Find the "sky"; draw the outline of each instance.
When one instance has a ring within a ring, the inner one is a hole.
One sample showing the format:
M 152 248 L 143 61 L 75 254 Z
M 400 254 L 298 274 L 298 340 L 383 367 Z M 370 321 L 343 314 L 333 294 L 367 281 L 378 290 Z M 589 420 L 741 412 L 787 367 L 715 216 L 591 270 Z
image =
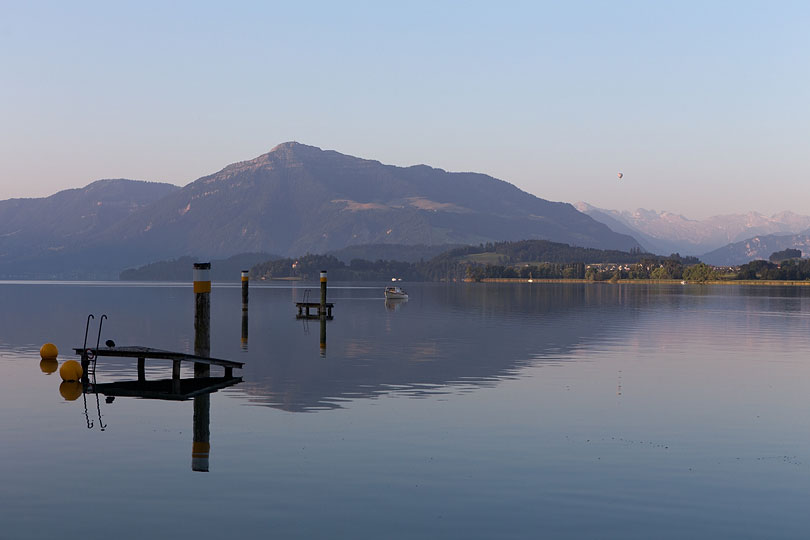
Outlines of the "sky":
M 448 170 L 483 172 L 512 183 L 539 197 L 621 210 L 640 208 L 673 211 L 695 219 L 724 213 L 793 211 L 810 215 L 810 197 L 805 197 L 810 167 L 810 2 L 621 2 L 450 2 L 99 2 L 0 2 L 0 198 L 45 196 L 104 178 L 127 178 L 185 184 L 291 140 L 396 165 L 426 164 Z

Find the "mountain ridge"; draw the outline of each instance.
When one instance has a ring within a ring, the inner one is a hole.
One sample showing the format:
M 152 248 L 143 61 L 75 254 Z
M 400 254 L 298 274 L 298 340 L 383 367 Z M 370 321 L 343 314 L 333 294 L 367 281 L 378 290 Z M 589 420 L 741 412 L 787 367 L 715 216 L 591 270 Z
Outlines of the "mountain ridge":
M 298 255 L 309 251 L 321 253 L 355 244 L 382 243 L 424 244 L 473 243 L 494 240 L 486 228 L 509 227 L 516 214 L 545 224 L 549 236 L 568 243 L 596 245 L 602 242 L 629 250 L 637 244 L 634 239 L 616 235 L 606 227 L 577 212 L 567 203 L 553 203 L 523 192 L 508 182 L 477 173 L 451 173 L 424 165 L 398 167 L 289 141 L 256 158 L 235 163 L 193 182 L 154 205 L 149 214 L 141 213 L 130 217 L 111 233 L 138 241 L 159 234 L 168 235 L 196 249 L 208 249 L 213 257 L 232 249 L 243 251 L 266 251 L 288 255 Z M 206 222 L 215 210 L 229 207 L 241 213 L 238 231 L 234 223 L 221 220 L 203 244 L 192 238 L 191 230 L 213 229 Z M 561 214 L 578 222 L 571 232 L 557 224 Z M 477 211 L 483 222 L 458 225 Z M 493 201 L 494 196 L 475 199 L 481 190 L 497 192 L 499 200 Z M 514 225 L 509 232 L 498 234 L 507 238 L 517 234 Z M 532 215 L 540 206 L 550 215 Z M 195 222 L 193 227 L 174 226 L 185 221 Z M 466 184 L 460 190 L 457 180 Z
M 180 188 L 171 184 L 123 179 L 105 179 L 92 182 L 83 187 L 63 190 L 46 197 L 9 199 L 0 201 L 0 269 L 5 269 L 25 273 L 23 269 L 28 259 L 34 267 L 38 261 L 43 264 L 55 261 L 59 257 L 42 257 L 43 253 L 51 255 L 66 251 L 82 249 L 83 241 L 110 226 L 123 216 L 133 213 Z
M 802 257 L 810 256 L 810 228 L 798 234 L 788 235 L 758 235 L 739 242 L 732 243 L 702 255 L 701 259 L 710 264 L 721 266 L 735 266 L 747 263 L 753 260 L 760 259 L 767 260 L 772 253 L 790 248 L 799 249 L 802 253 Z
M 56 242 L 64 228 L 56 220 L 41 226 L 41 234 L 15 244 L 13 227 L 0 227 L 0 275 L 23 274 L 62 265 L 78 273 L 92 271 L 96 275 L 115 275 L 126 268 L 184 256 L 222 259 L 238 253 L 265 252 L 296 256 L 309 252 L 324 253 L 352 245 L 377 244 L 435 245 L 452 244 L 475 244 L 507 240 L 544 239 L 576 246 L 626 250 L 639 248 L 635 238 L 617 233 L 566 203 L 548 201 L 528 193 L 503 180 L 472 172 L 454 173 L 424 165 L 400 167 L 295 142 L 286 142 L 255 158 L 233 163 L 182 187 L 172 186 L 151 190 L 161 193 L 128 206 L 120 200 L 118 211 L 107 213 L 90 227 L 73 226 L 70 241 Z M 63 220 L 86 214 L 87 200 L 59 208 Z M 28 215 L 43 212 L 41 201 Z M 31 221 L 22 220 L 29 230 L 33 227 Z
M 721 248 L 729 244 L 745 241 L 756 236 L 796 234 L 810 227 L 810 216 L 801 215 L 791 211 L 781 211 L 770 216 L 754 211 L 743 213 L 711 216 L 701 220 L 691 219 L 673 212 L 642 209 L 631 211 L 622 211 L 602 209 L 579 201 L 575 206 L 581 211 L 608 225 L 613 224 L 615 229 L 630 232 L 647 248 L 657 252 L 676 252 L 692 255 L 701 255 Z

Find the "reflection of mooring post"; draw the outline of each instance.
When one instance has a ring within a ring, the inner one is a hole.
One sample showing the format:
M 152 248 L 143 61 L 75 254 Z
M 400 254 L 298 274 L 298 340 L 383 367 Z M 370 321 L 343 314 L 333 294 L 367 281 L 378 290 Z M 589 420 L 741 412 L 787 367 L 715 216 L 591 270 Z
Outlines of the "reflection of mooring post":
M 248 348 L 248 312 L 247 307 L 243 305 L 242 315 L 241 320 L 241 349 L 247 352 Z
M 194 322 L 195 332 L 195 356 L 210 357 L 210 296 L 211 286 L 210 273 L 211 263 L 195 263 L 193 275 L 195 302 Z M 195 377 L 209 377 L 211 367 L 207 364 L 195 363 Z
M 210 433 L 209 429 L 210 419 L 210 393 L 192 398 L 194 402 L 193 425 L 192 469 L 199 472 L 209 472 L 210 439 Z
M 322 357 L 325 357 L 326 351 L 326 316 L 324 312 L 320 316 L 320 353 Z
M 247 309 L 248 305 L 249 285 L 249 272 L 246 270 L 241 270 L 241 284 L 242 300 L 242 304 L 243 310 Z
M 323 269 L 320 273 L 320 308 L 319 313 L 323 318 L 326 314 L 326 309 L 327 287 L 327 271 Z

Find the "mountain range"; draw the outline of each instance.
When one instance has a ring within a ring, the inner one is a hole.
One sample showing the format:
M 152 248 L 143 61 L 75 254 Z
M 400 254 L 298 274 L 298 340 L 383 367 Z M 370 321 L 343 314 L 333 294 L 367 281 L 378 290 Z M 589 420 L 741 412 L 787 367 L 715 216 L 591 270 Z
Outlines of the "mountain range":
M 601 209 L 580 201 L 574 205 L 582 212 L 605 224 L 614 231 L 633 236 L 649 251 L 661 254 L 678 253 L 686 255 L 696 255 L 706 262 L 713 264 L 741 264 L 758 257 L 767 259 L 771 252 L 790 247 L 800 247 L 801 240 L 796 240 L 799 244 L 776 248 L 766 253 L 761 252 L 786 242 L 772 239 L 778 237 L 796 236 L 810 228 L 810 217 L 787 211 L 768 216 L 755 212 L 743 214 L 718 215 L 701 220 L 694 220 L 671 212 L 639 209 L 633 212 Z
M 479 173 L 453 173 L 424 165 L 397 167 L 289 141 L 254 159 L 234 164 L 180 188 L 172 185 L 124 180 L 106 180 L 39 199 L 14 199 L 0 202 L 0 276 L 44 278 L 115 278 L 122 269 L 176 257 L 226 258 L 238 253 L 267 252 L 294 256 L 308 252 L 322 253 L 362 244 L 421 244 L 429 246 L 448 244 L 475 244 L 508 240 L 545 239 L 577 246 L 629 250 L 640 246 L 632 236 L 618 233 L 565 203 L 548 201 L 525 192 L 504 181 Z
M 125 217 L 138 212 L 180 188 L 171 184 L 119 179 L 98 180 L 83 188 L 65 190 L 45 198 L 0 200 L 0 275 L 8 277 L 47 277 L 72 275 L 68 269 L 73 265 L 90 270 L 97 264 L 105 265 L 103 252 L 87 260 L 78 259 L 78 254 L 83 253 L 92 239 L 100 236 Z
M 707 253 L 699 257 L 706 263 L 718 266 L 734 266 L 746 263 L 756 259 L 762 259 L 767 260 L 772 253 L 790 248 L 801 250 L 803 256 L 810 254 L 810 229 L 801 233 L 790 235 L 767 235 L 757 236 L 738 242 L 732 243 Z

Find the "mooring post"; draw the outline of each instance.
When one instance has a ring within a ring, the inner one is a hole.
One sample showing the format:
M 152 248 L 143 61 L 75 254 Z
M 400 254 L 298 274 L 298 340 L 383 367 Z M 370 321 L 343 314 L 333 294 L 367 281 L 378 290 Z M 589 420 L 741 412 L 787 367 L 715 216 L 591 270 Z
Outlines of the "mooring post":
M 324 315 L 326 314 L 327 282 L 327 271 L 323 269 L 320 273 L 320 303 L 319 314 Z
M 249 270 L 241 270 L 241 281 L 242 303 L 242 307 L 244 311 L 248 308 L 249 292 Z
M 145 357 L 139 357 L 137 362 L 137 366 L 138 382 L 145 382 Z
M 211 263 L 194 263 L 194 283 L 195 305 L 194 323 L 195 327 L 195 355 L 199 356 L 210 357 L 210 294 L 211 288 L 210 271 Z M 192 463 L 192 470 L 199 472 L 209 472 L 210 436 L 210 394 L 194 397 Z M 209 364 L 195 363 L 194 368 L 195 378 L 207 377 L 211 374 Z
M 210 357 L 210 300 L 211 284 L 210 273 L 211 263 L 195 263 L 193 273 L 193 285 L 195 300 L 194 322 L 195 334 L 195 356 Z M 194 368 L 195 377 L 207 377 L 211 374 L 209 364 L 195 363 Z

